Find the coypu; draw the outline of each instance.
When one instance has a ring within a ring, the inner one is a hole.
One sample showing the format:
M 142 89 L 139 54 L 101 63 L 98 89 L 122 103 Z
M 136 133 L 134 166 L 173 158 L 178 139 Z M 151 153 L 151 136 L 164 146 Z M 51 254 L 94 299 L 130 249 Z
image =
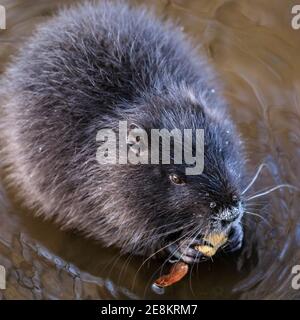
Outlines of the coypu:
M 107 246 L 114 245 L 120 247 L 122 252 L 149 255 L 164 250 L 188 263 L 197 262 L 206 257 L 194 248 L 201 245 L 205 234 L 212 232 L 229 234 L 228 251 L 234 251 L 241 247 L 243 236 L 241 221 L 243 214 L 243 199 L 241 189 L 245 162 L 241 140 L 229 115 L 225 100 L 220 94 L 219 84 L 207 59 L 200 55 L 178 26 L 169 21 L 163 22 L 145 8 L 134 8 L 122 2 L 104 2 L 97 4 L 86 4 L 63 10 L 49 21 L 41 25 L 13 59 L 1 80 L 1 134 L 4 139 L 2 158 L 8 168 L 8 181 L 17 187 L 25 205 L 35 210 L 36 215 L 55 221 L 64 229 L 76 230 L 86 236 L 100 241 Z M 100 165 L 95 156 L 99 145 L 95 137 L 102 128 L 112 128 L 117 132 L 117 123 L 124 120 L 145 130 L 156 129 L 204 129 L 204 172 L 198 175 L 185 175 L 185 164 L 128 165 Z

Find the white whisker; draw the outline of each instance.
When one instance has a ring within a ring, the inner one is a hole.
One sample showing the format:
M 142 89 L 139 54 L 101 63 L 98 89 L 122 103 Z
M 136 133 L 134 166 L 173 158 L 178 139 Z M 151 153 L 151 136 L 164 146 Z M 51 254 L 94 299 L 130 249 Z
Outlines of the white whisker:
M 243 195 L 244 194 L 248 191 L 255 182 L 257 179 L 259 175 L 262 170 L 266 165 L 265 163 L 262 163 L 259 167 L 255 175 L 251 181 L 248 185 L 242 192 L 241 194 Z
M 252 200 L 257 198 L 268 194 L 278 189 L 282 188 L 286 188 L 293 189 L 299 191 L 299 188 L 295 187 L 295 186 L 288 184 L 283 184 L 276 186 L 266 191 L 252 196 L 246 199 L 247 201 Z
M 244 213 L 251 215 L 261 218 L 269 227 L 273 227 L 271 225 L 267 220 L 268 219 L 266 219 L 262 216 L 256 213 L 251 212 L 247 211 Z

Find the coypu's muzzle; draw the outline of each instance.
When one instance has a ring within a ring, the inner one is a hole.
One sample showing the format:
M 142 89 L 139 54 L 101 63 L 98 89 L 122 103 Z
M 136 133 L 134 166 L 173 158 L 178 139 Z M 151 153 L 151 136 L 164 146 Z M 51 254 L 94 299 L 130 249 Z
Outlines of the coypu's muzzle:
M 240 223 L 227 231 L 217 232 L 213 231 L 196 239 L 184 239 L 181 241 L 168 247 L 168 251 L 172 254 L 171 260 L 177 259 L 185 262 L 190 264 L 197 263 L 208 260 L 218 252 L 222 249 L 227 252 L 231 252 L 236 251 L 240 249 L 242 245 L 243 235 L 243 231 Z
M 213 256 L 218 250 L 218 249 L 226 244 L 228 237 L 225 233 L 213 233 L 213 232 L 205 236 L 202 236 L 196 239 L 189 239 L 187 238 L 181 241 L 176 244 L 171 245 L 168 249 L 172 254 L 171 260 L 176 259 L 181 260 L 187 263 L 196 263 L 207 260 Z

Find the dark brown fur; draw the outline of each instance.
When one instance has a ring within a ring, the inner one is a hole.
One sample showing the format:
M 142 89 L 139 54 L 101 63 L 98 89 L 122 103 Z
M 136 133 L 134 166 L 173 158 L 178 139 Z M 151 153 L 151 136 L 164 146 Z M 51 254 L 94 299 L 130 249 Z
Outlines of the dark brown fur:
M 27 205 L 45 218 L 53 219 L 64 228 L 78 230 L 108 246 L 117 245 L 124 251 L 144 254 L 153 252 L 181 237 L 183 242 L 191 244 L 192 237 L 201 236 L 200 228 L 220 231 L 227 228 L 239 228 L 236 246 L 240 246 L 242 236 L 240 221 L 242 215 L 241 182 L 244 162 L 240 140 L 230 119 L 224 100 L 219 95 L 219 88 L 205 58 L 199 56 L 179 29 L 170 22 L 163 23 L 144 9 L 134 9 L 122 3 L 87 5 L 64 11 L 47 23 L 42 25 L 14 59 L 2 80 L 1 100 L 3 116 L 1 120 L 1 130 L 6 142 L 4 153 L 5 163 L 10 167 L 9 180 L 17 186 Z M 205 129 L 205 172 L 198 176 L 184 176 L 184 165 L 127 165 L 101 166 L 95 159 L 97 146 L 96 137 L 98 130 L 105 128 L 115 128 L 119 120 L 128 120 L 146 129 L 201 128 Z M 233 208 L 239 208 L 239 218 L 233 223 L 218 218 L 222 212 L 231 212 Z M 185 177 L 185 185 L 173 185 L 168 177 L 172 172 Z M 216 208 L 209 207 L 212 202 L 216 202 Z

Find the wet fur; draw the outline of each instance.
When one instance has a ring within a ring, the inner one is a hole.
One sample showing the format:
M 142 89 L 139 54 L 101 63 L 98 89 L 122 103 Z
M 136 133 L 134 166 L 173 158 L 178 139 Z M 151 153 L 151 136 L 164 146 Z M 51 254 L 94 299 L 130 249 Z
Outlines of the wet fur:
M 187 229 L 183 231 L 191 235 L 201 227 L 211 224 L 209 202 L 215 201 L 222 207 L 230 206 L 233 193 L 240 193 L 243 163 L 240 140 L 229 117 L 225 101 L 219 94 L 219 87 L 207 60 L 197 52 L 179 28 L 169 21 L 162 22 L 145 8 L 131 8 L 123 3 L 87 4 L 62 12 L 39 28 L 13 60 L 1 82 L 1 133 L 5 141 L 2 157 L 9 168 L 9 181 L 20 190 L 20 194 L 28 207 L 33 208 L 38 215 L 54 220 L 66 229 L 75 229 L 107 245 L 116 245 L 127 251 L 138 253 L 150 253 L 168 243 L 173 230 L 186 224 Z M 182 166 L 138 166 L 122 165 L 109 167 L 99 165 L 95 158 L 97 146 L 96 135 L 100 128 L 116 128 L 119 120 L 131 121 L 145 128 L 205 128 L 205 170 L 203 176 L 189 177 L 186 186 L 174 186 L 168 179 L 169 172 L 183 172 Z

